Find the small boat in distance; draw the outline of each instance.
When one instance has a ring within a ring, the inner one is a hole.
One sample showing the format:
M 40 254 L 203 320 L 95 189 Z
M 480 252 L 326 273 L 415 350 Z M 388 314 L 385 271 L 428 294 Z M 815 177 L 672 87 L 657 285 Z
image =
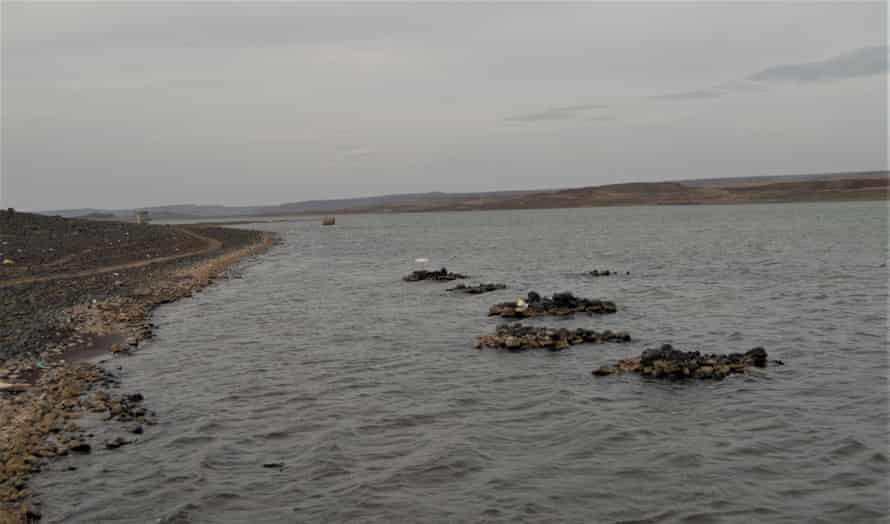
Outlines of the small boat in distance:
M 334 216 L 325 216 L 322 221 L 322 225 L 327 226 L 335 225 L 336 221 L 336 220 Z

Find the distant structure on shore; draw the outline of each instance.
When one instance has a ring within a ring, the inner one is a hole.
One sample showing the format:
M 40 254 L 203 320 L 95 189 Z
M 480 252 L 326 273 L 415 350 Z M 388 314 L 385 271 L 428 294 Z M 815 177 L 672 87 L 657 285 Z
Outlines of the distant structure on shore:
M 325 216 L 322 221 L 322 225 L 327 226 L 331 226 L 336 224 L 336 220 L 334 216 Z
M 139 210 L 135 212 L 136 222 L 138 224 L 146 224 L 151 222 L 151 218 L 148 211 L 144 210 Z

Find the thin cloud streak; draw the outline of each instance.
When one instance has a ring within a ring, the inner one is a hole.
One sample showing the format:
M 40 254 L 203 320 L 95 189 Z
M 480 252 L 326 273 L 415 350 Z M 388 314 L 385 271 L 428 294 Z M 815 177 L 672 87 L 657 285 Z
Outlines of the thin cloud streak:
M 762 91 L 768 90 L 770 84 L 787 83 L 805 84 L 884 74 L 888 74 L 888 60 L 890 53 L 888 46 L 875 46 L 859 48 L 824 60 L 804 63 L 777 65 L 747 76 L 744 80 L 727 83 L 716 87 L 654 96 L 652 98 L 661 100 L 686 101 L 718 98 L 732 93 Z
M 656 96 L 653 98 L 668 100 L 692 100 L 716 98 L 724 95 L 727 92 L 715 89 L 704 89 L 699 90 L 661 95 Z
M 508 117 L 505 120 L 509 121 L 526 123 L 535 122 L 574 119 L 595 110 L 607 108 L 609 106 L 598 104 L 572 104 L 574 105 L 557 106 L 538 112 L 520 114 Z
M 888 73 L 888 46 L 875 46 L 857 49 L 825 60 L 806 63 L 781 65 L 769 68 L 749 76 L 748 80 L 771 82 L 792 82 L 805 83 L 883 74 Z

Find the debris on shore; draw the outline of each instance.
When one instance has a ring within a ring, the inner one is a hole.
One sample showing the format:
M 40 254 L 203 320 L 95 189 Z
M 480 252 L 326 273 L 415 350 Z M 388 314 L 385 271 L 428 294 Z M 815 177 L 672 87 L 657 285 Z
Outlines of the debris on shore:
M 769 362 L 775 365 L 785 364 L 778 360 L 768 361 L 768 355 L 764 348 L 756 347 L 744 353 L 716 354 L 703 354 L 697 351 L 686 352 L 674 349 L 670 344 L 665 344 L 661 348 L 646 350 L 637 358 L 619 360 L 614 366 L 603 366 L 591 372 L 595 376 L 605 376 L 629 372 L 637 373 L 646 377 L 668 379 L 684 379 L 688 378 L 720 380 L 730 375 L 746 373 L 751 367 L 764 368 Z
M 465 284 L 461 283 L 454 287 L 446 290 L 450 292 L 456 292 L 473 295 L 486 293 L 498 290 L 506 289 L 506 284 L 488 283 L 482 283 L 475 286 L 468 286 Z
M 625 332 L 615 332 L 607 330 L 601 332 L 580 328 L 572 330 L 564 328 L 557 329 L 542 327 L 526 326 L 520 323 L 498 325 L 495 335 L 484 335 L 477 338 L 476 349 L 487 348 L 500 348 L 516 351 L 541 348 L 556 351 L 565 349 L 572 345 L 583 344 L 600 344 L 608 342 L 623 343 L 632 341 L 630 335 Z
M 450 273 L 444 267 L 439 270 L 415 270 L 410 274 L 403 277 L 403 280 L 407 282 L 413 282 L 429 280 L 436 281 L 450 281 L 469 278 L 468 276 L 457 273 Z
M 614 302 L 601 300 L 575 297 L 572 293 L 556 293 L 551 298 L 542 297 L 537 293 L 531 290 L 528 294 L 526 301 L 521 299 L 514 302 L 506 302 L 493 305 L 489 311 L 488 316 L 500 316 L 506 318 L 525 318 L 545 315 L 560 316 L 568 316 L 577 313 L 600 314 L 609 314 L 617 312 L 617 307 Z

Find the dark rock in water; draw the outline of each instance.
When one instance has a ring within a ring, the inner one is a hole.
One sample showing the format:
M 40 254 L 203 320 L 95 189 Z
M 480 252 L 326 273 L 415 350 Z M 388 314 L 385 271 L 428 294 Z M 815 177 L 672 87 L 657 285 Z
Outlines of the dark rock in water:
M 121 437 L 116 437 L 115 439 L 105 442 L 105 447 L 108 449 L 116 449 L 128 444 L 131 442 Z
M 80 453 L 88 453 L 91 451 L 91 447 L 88 443 L 82 442 L 78 442 L 68 448 L 69 451 Z
M 144 399 L 143 395 L 139 393 L 134 393 L 136 394 L 131 394 L 126 397 L 129 402 L 135 403 L 142 402 Z
M 657 349 L 644 350 L 639 358 L 619 360 L 616 365 L 600 367 L 591 373 L 596 376 L 604 376 L 626 372 L 633 372 L 647 377 L 673 379 L 695 378 L 702 379 L 722 379 L 729 375 L 746 373 L 751 367 L 766 367 L 768 360 L 767 352 L 760 346 L 743 353 L 731 353 L 726 355 L 710 354 L 703 354 L 697 351 L 682 351 L 674 349 L 670 344 L 666 344 Z M 782 365 L 782 361 L 773 361 L 774 364 Z
M 563 350 L 574 344 L 591 343 L 596 344 L 610 342 L 622 343 L 631 341 L 630 335 L 625 332 L 614 332 L 607 330 L 600 332 L 579 328 L 574 330 L 527 326 L 520 323 L 498 325 L 495 335 L 485 335 L 478 337 L 476 347 L 501 348 L 516 351 L 531 349 Z
M 145 431 L 144 430 L 142 426 L 135 426 L 135 427 L 131 429 L 131 433 L 136 434 L 141 434 Z
M 448 289 L 449 292 L 459 292 L 467 294 L 480 294 L 499 290 L 506 289 L 506 285 L 502 284 L 488 283 L 481 284 L 474 286 L 468 286 L 461 283 L 456 286 L 456 287 Z
M 282 468 L 284 467 L 284 463 L 276 462 L 272 462 L 274 463 L 264 463 L 263 466 L 265 468 Z
M 751 360 L 753 366 L 758 367 L 766 367 L 768 354 L 763 347 L 757 347 L 752 349 L 745 353 L 744 357 Z
M 614 274 L 617 275 L 617 272 L 613 272 L 609 270 L 594 270 L 587 273 L 591 276 L 597 277 L 606 276 L 610 276 Z
M 449 273 L 444 267 L 437 271 L 419 270 L 412 271 L 412 273 L 403 277 L 403 280 L 407 282 L 414 282 L 427 280 L 440 281 L 450 281 L 468 278 L 466 275 L 455 273 Z
M 576 297 L 570 293 L 558 293 L 549 298 L 543 298 L 537 293 L 533 291 L 529 293 L 526 301 L 506 302 L 493 305 L 489 311 L 489 316 L 501 316 L 507 318 L 525 318 L 545 315 L 566 316 L 576 313 L 601 314 L 608 314 L 617 312 L 617 307 L 614 302 Z

